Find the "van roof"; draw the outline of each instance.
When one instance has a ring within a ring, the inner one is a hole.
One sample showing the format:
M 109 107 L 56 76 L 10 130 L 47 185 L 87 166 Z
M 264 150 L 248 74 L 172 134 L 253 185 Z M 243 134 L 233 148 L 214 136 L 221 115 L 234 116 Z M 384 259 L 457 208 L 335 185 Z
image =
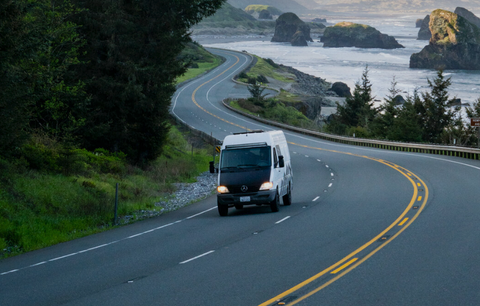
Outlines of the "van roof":
M 236 133 L 233 135 L 226 136 L 223 142 L 223 148 L 235 146 L 244 146 L 248 145 L 263 146 L 267 145 L 272 146 L 277 143 L 278 143 L 279 139 L 285 141 L 285 138 L 283 132 L 279 130 L 274 131 L 263 132 L 256 132 Z

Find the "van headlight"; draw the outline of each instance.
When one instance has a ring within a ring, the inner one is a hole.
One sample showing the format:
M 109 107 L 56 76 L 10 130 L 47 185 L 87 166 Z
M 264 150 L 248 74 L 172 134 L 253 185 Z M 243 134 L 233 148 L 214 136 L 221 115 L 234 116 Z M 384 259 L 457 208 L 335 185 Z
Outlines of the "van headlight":
M 262 184 L 260 188 L 260 190 L 269 190 L 273 187 L 273 183 L 271 182 L 266 182 Z
M 217 188 L 217 192 L 222 194 L 225 193 L 229 193 L 229 191 L 227 187 L 225 186 L 218 186 Z

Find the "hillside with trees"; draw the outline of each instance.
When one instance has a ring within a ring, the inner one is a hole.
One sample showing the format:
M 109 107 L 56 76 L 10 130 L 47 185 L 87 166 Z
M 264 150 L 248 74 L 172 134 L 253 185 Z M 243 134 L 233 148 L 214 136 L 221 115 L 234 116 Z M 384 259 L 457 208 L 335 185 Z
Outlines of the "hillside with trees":
M 155 159 L 161 152 L 168 130 L 166 122 L 171 98 L 175 90 L 176 78 L 185 72 L 187 64 L 175 59 L 190 40 L 189 28 L 212 14 L 223 4 L 224 0 L 205 1 L 201 0 L 123 2 L 82 0 L 60 1 L 11 1 L 1 0 L 0 8 L 3 14 L 0 27 L 1 60 L 0 103 L 0 157 L 17 157 L 23 154 L 22 148 L 34 134 L 41 134 L 61 142 L 67 147 L 78 147 L 90 150 L 102 148 L 112 152 L 123 152 L 131 163 L 142 164 Z

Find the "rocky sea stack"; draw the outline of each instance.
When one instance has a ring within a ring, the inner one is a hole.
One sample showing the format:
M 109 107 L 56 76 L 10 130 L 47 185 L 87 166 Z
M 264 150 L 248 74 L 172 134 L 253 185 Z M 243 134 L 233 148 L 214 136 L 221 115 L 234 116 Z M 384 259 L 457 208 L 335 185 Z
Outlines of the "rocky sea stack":
M 480 28 L 463 17 L 455 13 L 439 9 L 434 11 L 430 16 L 430 20 L 429 27 L 432 34 L 429 44 L 419 53 L 412 54 L 410 61 L 410 68 L 449 69 L 480 70 Z
M 417 40 L 430 40 L 431 36 L 430 28 L 429 27 L 430 15 L 427 15 L 423 20 L 418 33 L 418 37 Z
M 386 49 L 405 48 L 396 41 L 394 37 L 383 34 L 374 28 L 367 25 L 358 24 L 349 22 L 341 22 L 331 27 L 327 27 L 324 32 L 321 42 L 323 42 L 325 47 L 346 47 L 369 48 L 379 48 Z
M 310 36 L 310 27 L 304 22 L 294 13 L 283 13 L 276 21 L 275 32 L 271 42 L 290 42 L 294 46 L 306 46 L 308 45 L 307 41 L 314 42 Z

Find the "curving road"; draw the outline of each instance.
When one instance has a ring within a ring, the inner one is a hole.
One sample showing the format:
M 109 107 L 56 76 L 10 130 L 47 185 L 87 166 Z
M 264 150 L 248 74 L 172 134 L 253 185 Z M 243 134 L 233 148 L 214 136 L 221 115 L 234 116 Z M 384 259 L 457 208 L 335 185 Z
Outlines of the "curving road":
M 480 234 L 480 161 L 389 151 L 337 144 L 289 132 L 285 132 L 290 146 L 295 176 L 292 206 L 280 206 L 280 213 L 271 213 L 269 207 L 247 207 L 242 210 L 230 210 L 227 218 L 218 217 L 215 196 L 163 216 L 1 261 L 0 266 L 0 305 L 433 305 L 480 305 Z M 272 129 L 227 110 L 219 104 L 222 98 L 249 96 L 245 87 L 231 82 L 231 78 L 251 61 L 247 54 L 211 49 L 227 59 L 220 67 L 180 88 L 172 100 L 172 112 L 191 126 L 221 139 L 232 132 L 248 129 Z

